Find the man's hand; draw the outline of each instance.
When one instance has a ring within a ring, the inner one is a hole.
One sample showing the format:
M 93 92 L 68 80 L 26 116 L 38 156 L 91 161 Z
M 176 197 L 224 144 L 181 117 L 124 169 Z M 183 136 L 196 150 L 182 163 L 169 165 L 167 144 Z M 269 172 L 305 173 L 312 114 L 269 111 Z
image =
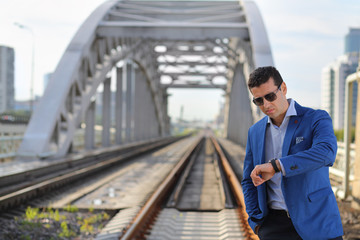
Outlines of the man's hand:
M 266 164 L 256 165 L 255 167 L 251 173 L 250 176 L 251 177 L 253 182 L 256 187 L 262 184 L 273 177 L 275 173 L 275 171 L 271 163 L 264 163 Z

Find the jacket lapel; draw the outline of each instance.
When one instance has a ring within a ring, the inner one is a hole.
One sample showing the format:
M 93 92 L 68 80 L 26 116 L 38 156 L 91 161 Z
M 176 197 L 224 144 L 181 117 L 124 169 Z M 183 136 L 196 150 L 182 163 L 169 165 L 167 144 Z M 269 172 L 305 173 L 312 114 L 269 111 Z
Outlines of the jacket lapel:
M 265 163 L 265 147 L 266 135 L 267 121 L 268 118 L 266 117 L 264 118 L 263 119 L 263 123 L 261 124 L 261 128 L 259 130 L 259 152 L 261 152 L 261 158 L 259 164 L 261 164 Z
M 283 157 L 288 155 L 290 149 L 291 141 L 293 138 L 295 131 L 300 124 L 302 119 L 302 116 L 303 112 L 300 105 L 295 102 L 295 106 L 297 113 L 297 115 L 295 116 L 290 117 L 290 118 L 286 132 L 284 139 L 282 151 L 282 155 Z

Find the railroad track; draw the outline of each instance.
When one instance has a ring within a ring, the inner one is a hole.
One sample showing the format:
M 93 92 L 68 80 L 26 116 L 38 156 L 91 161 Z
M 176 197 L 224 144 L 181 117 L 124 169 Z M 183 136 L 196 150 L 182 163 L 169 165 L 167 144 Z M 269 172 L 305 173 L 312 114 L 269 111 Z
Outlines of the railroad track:
M 86 156 L 70 158 L 62 163 L 57 162 L 17 176 L 9 176 L 0 180 L 0 192 L 4 193 L 0 198 L 0 208 L 2 212 L 12 207 L 15 214 L 21 215 L 27 204 L 40 207 L 62 208 L 72 203 L 81 209 L 92 208 L 95 197 L 101 204 L 95 208 L 113 211 L 115 216 L 95 239 L 109 239 L 110 235 L 117 239 L 181 239 L 174 233 L 186 230 L 195 239 L 257 239 L 248 225 L 242 194 L 241 187 L 226 158 L 215 138 L 206 133 L 202 136 L 188 138 L 169 145 L 179 139 L 171 138 L 165 139 L 145 144 L 135 144 L 126 148 L 114 148 L 110 151 L 99 152 Z M 75 182 L 83 182 L 82 186 L 75 187 Z M 105 191 L 109 191 L 104 198 L 100 199 Z M 191 228 L 199 230 L 195 233 L 191 233 Z M 202 192 L 201 196 L 192 193 L 195 192 Z M 196 196 L 193 202 L 189 196 Z M 202 177 L 199 185 L 199 173 Z M 17 208 L 21 203 L 23 208 Z M 178 230 L 179 226 L 186 227 Z M 62 190 L 69 188 L 68 192 Z M 113 228 L 117 231 L 114 235 Z
M 149 199 L 126 229 L 120 239 L 157 239 L 155 240 L 165 239 L 258 239 L 251 229 L 247 222 L 247 218 L 241 186 L 222 150 L 216 139 L 212 136 L 206 136 L 191 147 Z M 195 181 L 202 182 L 197 186 Z
M 40 197 L 71 183 L 100 171 L 108 169 L 130 159 L 153 150 L 163 147 L 183 138 L 168 137 L 148 142 L 144 142 L 118 147 L 114 147 L 99 151 L 94 151 L 85 155 L 79 155 L 51 163 L 45 166 L 23 172 L 2 176 L 0 178 L 0 212 L 8 211 L 32 199 Z

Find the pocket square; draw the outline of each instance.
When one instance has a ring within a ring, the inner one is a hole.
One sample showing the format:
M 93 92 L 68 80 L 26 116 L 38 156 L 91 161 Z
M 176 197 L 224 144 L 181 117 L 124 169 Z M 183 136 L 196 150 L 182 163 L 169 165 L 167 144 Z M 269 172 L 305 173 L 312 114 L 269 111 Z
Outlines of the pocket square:
M 302 137 L 296 137 L 296 144 L 298 144 L 304 140 L 304 138 Z

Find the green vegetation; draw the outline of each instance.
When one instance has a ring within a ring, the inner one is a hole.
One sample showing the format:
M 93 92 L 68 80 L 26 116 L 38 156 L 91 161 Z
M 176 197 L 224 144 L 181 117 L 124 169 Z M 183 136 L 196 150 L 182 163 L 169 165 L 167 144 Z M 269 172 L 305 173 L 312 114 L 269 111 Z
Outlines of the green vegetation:
M 344 141 L 344 129 L 340 129 L 342 130 L 334 130 L 335 135 L 337 139 L 337 141 L 342 142 Z M 353 127 L 351 130 L 351 142 L 354 143 L 355 141 L 355 130 Z
M 188 135 L 189 134 L 196 135 L 200 130 L 201 129 L 191 128 L 179 128 L 175 127 L 177 128 L 173 128 L 173 136 L 178 136 L 176 137 Z
M 214 129 L 213 131 L 215 136 L 218 137 L 223 137 L 224 133 L 224 130 L 220 129 Z
M 60 237 L 64 237 L 68 238 L 71 237 L 75 237 L 76 235 L 76 233 L 71 230 L 69 230 L 68 225 L 65 221 L 63 222 L 61 222 L 61 227 L 62 231 L 59 234 Z
M 84 218 L 82 222 L 80 220 L 79 224 L 81 225 L 80 231 L 81 229 L 81 232 L 88 232 L 92 233 L 94 229 L 93 225 L 96 223 L 101 222 L 105 220 L 109 220 L 110 218 L 110 216 L 106 213 L 101 213 L 103 214 L 99 214 L 91 216 L 87 218 Z
M 92 206 L 89 208 L 89 212 L 92 213 L 94 211 L 94 207 Z
M 83 239 L 83 237 L 95 236 L 110 218 L 110 217 L 105 211 L 96 211 L 92 208 L 87 211 L 80 211 L 76 206 L 68 205 L 63 210 L 49 208 L 43 209 L 27 207 L 26 211 L 23 216 L 14 218 L 14 223 L 10 225 L 15 229 L 9 229 L 7 233 L 0 234 L 0 238 L 4 237 L 7 239 L 55 239 L 71 239 L 76 238 Z
M 36 218 L 37 218 L 39 211 L 39 210 L 40 209 L 36 208 L 27 207 L 25 214 L 26 220 L 30 221 L 35 219 Z
M 6 111 L 1 113 L 0 115 L 11 115 L 17 117 L 25 117 L 29 118 L 30 116 L 30 111 L 26 110 L 8 110 Z
M 77 206 L 71 205 L 67 205 L 64 209 L 65 211 L 73 213 L 78 212 L 78 210 Z
M 18 111 L 13 110 L 10 110 L 0 113 L 0 121 L 7 122 L 14 122 L 14 121 L 18 122 L 27 123 L 29 120 L 31 115 L 29 111 L 21 110 L 16 110 Z

